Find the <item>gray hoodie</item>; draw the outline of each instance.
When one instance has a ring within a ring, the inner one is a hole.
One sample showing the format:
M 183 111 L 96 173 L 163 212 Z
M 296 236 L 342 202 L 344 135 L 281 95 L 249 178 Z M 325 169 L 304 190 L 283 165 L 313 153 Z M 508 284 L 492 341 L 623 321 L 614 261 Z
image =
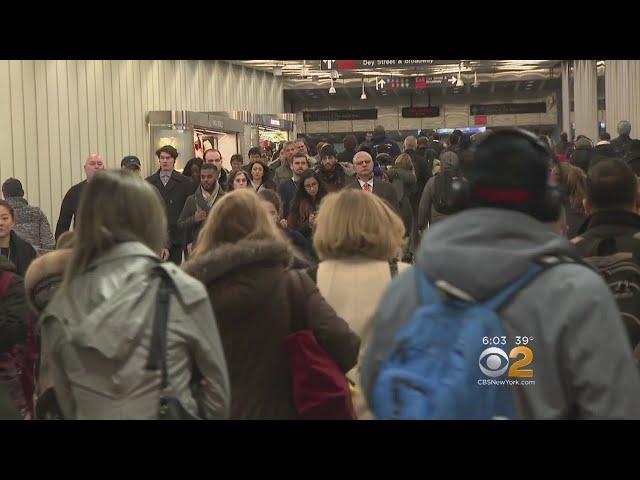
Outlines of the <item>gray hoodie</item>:
M 535 384 L 510 387 L 520 419 L 605 418 L 640 418 L 640 379 L 615 301 L 607 286 L 597 273 L 580 264 L 564 264 L 548 269 L 530 283 L 500 312 L 508 342 L 507 352 L 512 347 L 516 336 L 529 336 L 535 338 L 529 345 L 534 355 L 533 367 Z M 526 272 L 532 264 L 532 260 L 544 255 L 568 255 L 578 259 L 578 254 L 569 242 L 551 232 L 545 225 L 522 213 L 500 209 L 476 208 L 459 213 L 434 226 L 423 239 L 417 257 L 416 266 L 400 274 L 387 289 L 374 317 L 372 339 L 361 369 L 361 381 L 367 400 L 371 405 L 371 391 L 381 365 L 390 352 L 395 336 L 408 320 L 419 303 L 414 268 L 419 268 L 432 279 L 443 279 L 481 301 L 492 296 Z

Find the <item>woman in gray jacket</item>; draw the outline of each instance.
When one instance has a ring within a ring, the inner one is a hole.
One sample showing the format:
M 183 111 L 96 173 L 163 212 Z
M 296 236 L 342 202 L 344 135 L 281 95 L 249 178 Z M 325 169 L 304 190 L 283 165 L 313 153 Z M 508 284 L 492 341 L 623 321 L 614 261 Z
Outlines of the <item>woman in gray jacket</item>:
M 153 187 L 135 177 L 119 171 L 98 172 L 83 192 L 72 254 L 61 285 L 41 316 L 42 338 L 41 362 L 48 365 L 59 406 L 65 419 L 158 419 L 161 392 L 161 370 L 147 367 L 156 308 L 162 308 L 156 301 L 162 274 L 170 280 L 166 350 L 168 386 L 164 393 L 173 394 L 189 414 L 196 415 L 199 411 L 209 419 L 227 419 L 229 408 L 229 383 L 224 354 L 210 302 L 204 286 L 171 263 L 162 263 L 158 255 L 163 244 L 166 221 L 161 202 Z M 199 408 L 195 398 L 202 400 Z

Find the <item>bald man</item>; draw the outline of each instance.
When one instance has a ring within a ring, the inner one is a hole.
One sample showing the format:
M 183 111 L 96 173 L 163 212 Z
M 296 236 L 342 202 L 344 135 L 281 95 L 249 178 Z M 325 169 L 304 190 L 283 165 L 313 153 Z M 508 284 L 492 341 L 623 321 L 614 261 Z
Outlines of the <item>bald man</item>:
M 74 185 L 69 189 L 64 198 L 61 206 L 60 213 L 55 232 L 56 241 L 62 234 L 70 229 L 72 220 L 75 226 L 75 217 L 79 203 L 80 194 L 86 183 L 91 180 L 97 171 L 104 169 L 104 164 L 101 155 L 97 154 L 90 154 L 86 159 L 84 166 L 86 180 Z
M 397 212 L 399 212 L 399 200 L 395 190 L 390 183 L 376 179 L 373 173 L 374 165 L 372 157 L 367 152 L 359 151 L 354 155 L 353 160 L 355 175 L 355 180 L 345 186 L 344 188 L 360 189 L 376 195 L 383 199 Z

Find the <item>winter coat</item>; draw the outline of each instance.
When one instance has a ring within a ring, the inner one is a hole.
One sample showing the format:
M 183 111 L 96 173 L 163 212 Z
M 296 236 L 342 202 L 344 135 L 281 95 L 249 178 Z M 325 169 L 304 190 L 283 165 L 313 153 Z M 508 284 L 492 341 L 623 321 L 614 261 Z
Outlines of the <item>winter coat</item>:
M 321 162 L 314 169 L 323 182 L 326 187 L 328 192 L 334 192 L 342 189 L 347 182 L 348 182 L 344 168 L 337 162 L 333 170 L 329 170 L 325 169 Z
M 274 175 L 273 180 L 277 186 L 285 182 L 293 177 L 293 173 L 289 165 L 280 165 L 275 171 Z
M 291 177 L 289 180 L 281 183 L 277 188 L 277 192 L 280 196 L 282 203 L 282 218 L 287 218 L 289 213 L 289 208 L 290 204 L 294 197 L 297 190 L 297 184 Z
M 260 419 L 279 420 L 298 418 L 293 402 L 291 380 L 287 357 L 281 342 L 292 332 L 294 301 L 290 287 L 292 275 L 300 275 L 289 268 L 292 258 L 286 244 L 268 240 L 243 240 L 230 244 L 224 244 L 187 262 L 182 268 L 206 285 L 218 321 L 231 381 L 231 419 Z M 343 372 L 347 372 L 356 364 L 360 339 L 324 300 L 310 278 L 304 274 L 302 280 L 304 292 L 295 293 L 305 306 L 306 324 L 314 333 L 319 343 L 336 362 Z
M 6 271 L 14 274 L 4 295 L 0 300 L 0 354 L 8 351 L 14 346 L 25 341 L 27 330 L 25 320 L 30 312 L 25 294 L 23 279 L 16 272 L 15 266 L 4 257 L 0 255 L 0 275 L 4 275 Z
M 611 143 L 601 143 L 603 144 L 598 144 L 594 147 L 594 151 L 598 156 L 603 157 L 613 158 L 618 157 L 622 158 L 623 154 L 618 154 Z
M 606 418 L 640 418 L 640 378 L 615 300 L 600 275 L 586 266 L 575 263 L 567 263 L 550 268 L 532 281 L 500 310 L 502 325 L 510 348 L 515 344 L 515 336 L 535 338 L 530 345 L 535 355 L 534 371 L 535 387 L 522 385 L 510 387 L 518 418 L 527 419 Z M 430 228 L 421 245 L 414 266 L 399 275 L 386 291 L 373 318 L 372 335 L 361 369 L 361 382 L 370 405 L 371 393 L 381 365 L 390 353 L 394 339 L 420 304 L 414 268 L 418 268 L 431 279 L 443 280 L 481 301 L 490 298 L 528 271 L 533 261 L 545 255 L 565 255 L 579 259 L 578 251 L 566 240 L 556 235 L 545 225 L 522 213 L 496 208 L 473 208 L 459 213 Z
M 159 268 L 164 270 L 173 283 L 167 331 L 167 365 L 171 390 L 192 415 L 197 414 L 197 406 L 191 387 L 193 373 L 196 369 L 202 377 L 200 391 L 204 413 L 210 419 L 228 418 L 229 390 L 225 360 L 215 318 L 206 291 L 201 283 L 186 275 L 175 265 L 163 262 L 149 248 L 138 242 L 126 242 L 117 245 L 91 262 L 89 269 L 73 280 L 64 294 L 57 292 L 40 317 L 42 341 L 42 364 L 49 362 L 56 396 L 65 419 L 158 419 L 161 372 L 146 370 L 149 354 L 153 320 L 157 304 L 157 292 L 160 282 Z
M 178 225 L 178 220 L 184 208 L 187 198 L 193 194 L 193 186 L 194 182 L 189 178 L 181 174 L 174 170 L 165 187 L 162 182 L 160 176 L 160 169 L 156 173 L 146 178 L 147 181 L 156 187 L 164 201 L 168 224 L 169 248 L 173 246 L 184 246 L 186 240 L 184 232 Z M 217 181 L 222 182 L 221 177 Z
M 32 261 L 36 258 L 37 254 L 32 245 L 19 236 L 13 229 L 10 233 L 9 260 L 15 267 L 15 272 L 23 278 L 27 269 Z
M 622 157 L 628 152 L 628 148 L 632 140 L 629 135 L 620 135 L 613 140 L 612 139 L 610 143 L 616 153 L 618 157 Z
M 393 160 L 401 153 L 400 149 L 397 143 L 383 134 L 384 135 L 375 135 L 372 139 L 372 157 L 375 161 L 377 154 L 376 146 L 388 145 L 390 148 L 389 154 Z
M 395 190 L 397 195 L 400 208 L 400 215 L 404 223 L 407 235 L 411 235 L 413 224 L 413 210 L 411 200 L 415 191 L 416 183 L 416 176 L 413 171 L 395 166 L 390 168 L 387 172 L 389 178 L 392 186 Z
M 5 200 L 15 209 L 15 224 L 14 229 L 16 233 L 33 246 L 38 253 L 43 253 L 55 249 L 55 242 L 48 219 L 41 209 L 37 207 L 29 205 L 26 199 L 19 197 L 10 197 Z
M 72 249 L 63 249 L 50 252 L 37 258 L 32 262 L 25 275 L 25 288 L 29 304 L 34 312 L 39 316 L 45 309 L 53 297 L 61 282 L 72 253 Z M 36 399 L 35 407 L 36 419 L 62 419 L 63 416 L 55 395 L 51 365 L 51 355 L 44 360 L 40 362 L 39 373 L 35 391 Z
M 585 222 L 583 230 L 580 235 L 571 241 L 583 257 L 592 257 L 617 254 L 630 254 L 630 260 L 638 265 L 640 261 L 640 215 L 627 211 L 620 210 L 616 211 L 606 211 L 593 213 Z M 631 345 L 635 350 L 635 357 L 640 360 L 640 344 L 637 340 L 637 323 L 640 316 L 640 311 L 625 310 L 625 324 L 630 326 L 629 333 L 633 343 Z M 620 308 L 626 308 L 622 303 Z M 609 247 L 612 251 L 606 251 Z
M 351 163 L 353 162 L 353 158 L 357 152 L 357 150 L 353 149 L 354 150 L 349 150 L 345 149 L 344 151 L 339 153 L 337 157 L 338 162 L 343 163 L 341 162 Z
M 428 225 L 432 225 L 449 215 L 439 212 L 434 206 L 435 180 L 441 174 L 439 169 L 438 173 L 429 179 L 424 189 L 420 200 L 418 212 L 418 229 L 426 229 Z M 452 152 L 446 152 L 442 154 L 441 165 L 442 172 L 457 169 L 459 165 L 459 161 L 457 155 Z
M 87 179 L 74 185 L 68 190 L 63 199 L 57 224 L 55 234 L 56 241 L 62 233 L 70 230 L 72 221 L 72 219 L 75 227 L 75 219 L 79 204 L 80 196 L 87 183 Z
M 197 238 L 199 233 L 205 224 L 206 218 L 200 222 L 196 222 L 195 217 L 196 212 L 201 210 L 206 212 L 207 216 L 213 207 L 225 194 L 220 185 L 216 197 L 210 209 L 207 202 L 204 198 L 200 187 L 194 194 L 188 197 L 186 201 L 177 223 L 179 228 L 184 231 L 186 244 L 194 242 Z
M 392 280 L 388 262 L 364 257 L 353 257 L 336 260 L 325 260 L 320 263 L 316 274 L 318 289 L 329 305 L 335 309 L 336 313 L 346 321 L 351 329 L 361 338 L 359 361 L 357 365 L 348 372 L 349 379 L 356 384 L 358 392 L 355 403 L 358 419 L 368 419 L 372 417 L 362 396 L 359 384 L 359 367 L 369 341 L 371 327 L 370 323 L 376 308 L 387 286 Z M 408 264 L 398 262 L 398 273 L 408 268 Z M 354 295 L 353 290 L 353 285 L 357 285 L 359 290 L 366 293 Z

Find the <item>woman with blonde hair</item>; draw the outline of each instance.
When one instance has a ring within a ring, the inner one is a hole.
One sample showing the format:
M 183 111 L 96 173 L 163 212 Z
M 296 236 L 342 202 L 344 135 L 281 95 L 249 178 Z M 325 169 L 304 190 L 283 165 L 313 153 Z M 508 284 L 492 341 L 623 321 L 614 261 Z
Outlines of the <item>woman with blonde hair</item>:
M 553 172 L 556 176 L 557 182 L 563 189 L 565 194 L 564 208 L 566 216 L 566 227 L 567 238 L 571 239 L 577 235 L 580 228 L 585 221 L 586 217 L 583 205 L 583 201 L 586 197 L 586 175 L 582 169 L 569 163 L 560 163 L 554 166 Z
M 394 259 L 401 254 L 404 242 L 405 227 L 401 219 L 384 200 L 361 190 L 348 189 L 327 195 L 320 206 L 313 243 L 320 260 L 316 275 L 318 289 L 327 301 L 360 337 L 362 342 L 360 358 L 366 350 L 369 337 L 371 319 L 387 285 L 395 274 L 410 266 L 404 263 L 396 263 Z M 355 404 L 358 418 L 365 419 L 372 418 L 362 395 L 358 392 Z M 358 386 L 359 380 L 358 365 L 348 373 L 348 378 Z
M 123 171 L 100 171 L 82 192 L 71 254 L 60 286 L 40 316 L 42 340 L 41 363 L 47 366 L 61 412 L 65 419 L 165 419 L 165 410 L 161 403 L 169 398 L 173 405 L 180 405 L 184 416 L 202 415 L 209 419 L 223 419 L 228 416 L 229 390 L 225 360 L 212 308 L 203 285 L 184 273 L 171 263 L 163 263 L 159 257 L 164 241 L 167 221 L 158 192 L 149 184 Z M 199 382 L 194 381 L 197 370 Z
M 267 419 L 272 420 L 297 419 L 298 415 L 293 401 L 291 375 L 283 340 L 300 326 L 313 331 L 318 342 L 345 373 L 356 364 L 360 341 L 358 337 L 327 303 L 306 273 L 291 269 L 293 254 L 290 245 L 273 219 L 261 203 L 260 197 L 250 189 L 232 191 L 215 204 L 199 236 L 193 257 L 183 266 L 185 271 L 204 283 L 207 288 L 218 321 L 229 370 L 231 389 L 231 419 Z

